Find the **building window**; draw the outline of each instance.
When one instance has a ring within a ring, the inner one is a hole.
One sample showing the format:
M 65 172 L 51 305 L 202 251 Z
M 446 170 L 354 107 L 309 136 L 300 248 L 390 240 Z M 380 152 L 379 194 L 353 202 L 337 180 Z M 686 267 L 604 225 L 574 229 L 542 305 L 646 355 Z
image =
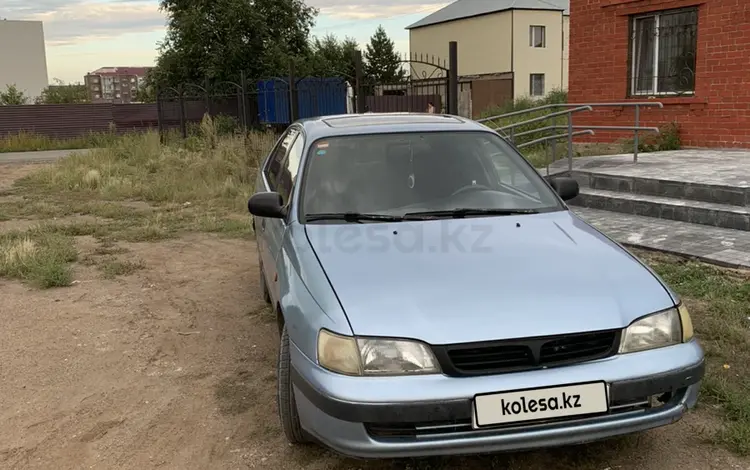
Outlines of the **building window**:
M 696 60 L 698 12 L 696 8 L 657 12 L 646 15 L 635 16 L 631 20 L 630 53 L 630 95 L 649 95 L 692 94 L 695 90 L 695 70 Z
M 540 96 L 544 96 L 545 92 L 544 90 L 545 82 L 545 74 L 530 74 L 530 95 L 536 97 Z
M 539 48 L 546 48 L 546 26 L 536 26 L 532 25 L 529 30 L 530 40 L 530 47 Z

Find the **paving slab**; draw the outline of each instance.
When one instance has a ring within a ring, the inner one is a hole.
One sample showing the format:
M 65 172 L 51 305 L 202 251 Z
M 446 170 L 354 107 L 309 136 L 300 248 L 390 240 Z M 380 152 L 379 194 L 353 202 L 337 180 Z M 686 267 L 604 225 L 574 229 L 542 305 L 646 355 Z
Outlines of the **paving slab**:
M 750 232 L 745 231 L 706 226 L 671 220 L 654 218 L 581 207 L 570 207 L 575 213 L 608 236 L 625 245 L 657 250 L 697 258 L 710 263 L 731 267 L 750 269 Z
M 637 164 L 633 162 L 633 154 L 581 157 L 573 159 L 573 170 L 628 177 L 649 178 L 698 184 L 729 186 L 739 188 L 750 188 L 750 150 L 700 149 L 687 149 L 683 150 L 643 153 L 639 155 Z M 564 159 L 550 165 L 550 174 L 568 171 L 568 162 Z

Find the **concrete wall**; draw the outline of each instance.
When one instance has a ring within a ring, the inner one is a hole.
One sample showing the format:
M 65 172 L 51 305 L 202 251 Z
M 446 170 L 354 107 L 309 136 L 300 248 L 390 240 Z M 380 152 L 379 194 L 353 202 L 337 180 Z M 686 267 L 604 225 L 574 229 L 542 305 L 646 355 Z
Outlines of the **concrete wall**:
M 504 12 L 496 14 L 488 15 L 443 23 L 410 30 L 409 46 L 412 57 L 422 55 L 439 57 L 447 66 L 448 56 L 448 42 L 456 40 L 458 44 L 459 76 L 511 71 L 511 12 Z M 420 75 L 423 69 L 429 76 L 432 68 L 413 64 Z
M 556 88 L 563 88 L 565 81 L 565 63 L 563 59 L 563 36 L 564 26 L 562 13 L 557 11 L 517 10 L 513 13 L 513 48 L 514 66 L 513 70 L 515 83 L 514 88 L 514 99 L 530 95 L 530 74 L 545 74 L 544 90 L 545 94 Z M 534 25 L 546 27 L 546 47 L 542 48 L 530 47 L 530 27 Z
M 15 85 L 32 100 L 41 94 L 42 90 L 48 85 L 48 77 L 43 26 L 41 21 L 19 21 L 5 20 L 0 22 L 0 89 L 5 89 L 7 85 Z

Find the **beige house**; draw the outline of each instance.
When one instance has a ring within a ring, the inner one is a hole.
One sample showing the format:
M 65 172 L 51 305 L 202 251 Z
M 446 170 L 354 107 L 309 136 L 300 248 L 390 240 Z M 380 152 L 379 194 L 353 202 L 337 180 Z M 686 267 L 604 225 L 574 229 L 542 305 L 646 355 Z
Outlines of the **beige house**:
M 9 85 L 14 85 L 32 100 L 40 95 L 43 89 L 48 86 L 48 77 L 45 42 L 42 21 L 37 21 L 0 20 L 0 89 L 4 90 Z
M 462 83 L 471 82 L 472 114 L 476 116 L 488 108 L 507 100 L 529 96 L 540 97 L 555 89 L 568 89 L 568 62 L 569 0 L 457 0 L 408 27 L 411 56 L 448 58 L 448 41 L 458 41 L 458 73 Z M 431 76 L 435 67 L 412 62 L 412 77 Z

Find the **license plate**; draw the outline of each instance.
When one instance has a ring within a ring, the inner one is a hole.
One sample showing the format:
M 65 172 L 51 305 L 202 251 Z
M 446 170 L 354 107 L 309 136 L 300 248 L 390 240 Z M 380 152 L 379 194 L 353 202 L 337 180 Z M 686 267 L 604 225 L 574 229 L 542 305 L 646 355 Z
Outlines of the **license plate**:
M 475 410 L 474 427 L 547 419 L 602 413 L 608 411 L 608 403 L 606 386 L 604 382 L 596 382 L 538 389 L 532 389 L 480 395 L 475 396 Z

